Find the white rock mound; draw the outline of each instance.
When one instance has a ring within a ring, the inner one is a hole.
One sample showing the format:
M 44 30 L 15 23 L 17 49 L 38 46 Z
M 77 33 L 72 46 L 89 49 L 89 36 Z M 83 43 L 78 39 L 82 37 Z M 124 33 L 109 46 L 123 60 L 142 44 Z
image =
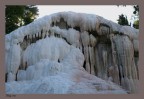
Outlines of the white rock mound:
M 138 70 L 138 57 L 139 52 L 138 48 L 139 44 L 138 39 L 139 30 L 126 26 L 122 26 L 96 15 L 86 14 L 82 13 L 66 12 L 60 12 L 44 17 L 33 22 L 25 26 L 23 26 L 5 36 L 6 66 L 6 93 L 17 94 L 32 94 L 36 93 L 43 94 L 82 94 L 80 93 L 89 94 L 104 94 L 108 93 L 121 94 L 125 94 L 128 92 L 133 93 L 137 92 L 137 84 L 139 79 Z

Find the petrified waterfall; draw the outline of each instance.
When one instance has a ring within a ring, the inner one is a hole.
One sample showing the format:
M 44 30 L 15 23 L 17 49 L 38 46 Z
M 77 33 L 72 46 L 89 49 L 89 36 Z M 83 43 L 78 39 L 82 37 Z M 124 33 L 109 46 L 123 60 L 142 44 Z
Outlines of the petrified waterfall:
M 6 61 L 6 83 L 10 83 L 14 81 L 18 82 L 21 81 L 37 80 L 42 78 L 40 77 L 46 77 L 58 75 L 64 75 L 58 73 L 65 73 L 68 75 L 74 75 L 74 78 L 78 78 L 73 81 L 80 81 L 77 79 L 85 76 L 85 69 L 89 75 L 87 79 L 93 79 L 93 81 L 97 81 L 98 78 L 93 78 L 93 75 L 102 79 L 101 85 L 103 81 L 113 82 L 117 87 L 118 85 L 128 92 L 133 93 L 137 92 L 137 85 L 139 77 L 138 74 L 138 57 L 139 52 L 138 47 L 138 38 L 139 30 L 133 28 L 128 26 L 122 26 L 115 23 L 109 20 L 107 20 L 99 16 L 95 15 L 81 13 L 67 12 L 60 12 L 44 17 L 33 22 L 25 26 L 23 26 L 12 32 L 6 35 L 5 39 Z M 74 88 L 76 89 L 80 86 L 73 87 L 68 87 L 69 89 L 67 93 L 75 93 Z M 109 85 L 108 90 L 114 88 L 110 85 Z M 83 76 L 79 73 L 84 71 Z M 98 93 L 93 90 L 92 93 Z M 98 91 L 100 87 L 96 87 Z

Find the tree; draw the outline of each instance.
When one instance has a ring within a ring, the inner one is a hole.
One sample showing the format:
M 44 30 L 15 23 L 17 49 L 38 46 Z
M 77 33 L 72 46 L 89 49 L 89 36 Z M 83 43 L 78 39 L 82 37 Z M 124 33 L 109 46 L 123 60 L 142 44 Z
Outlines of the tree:
M 6 14 L 5 18 L 6 24 L 5 23 L 6 27 L 6 34 L 7 34 L 21 26 L 22 26 L 26 25 L 30 23 L 35 20 L 38 15 L 38 8 L 34 5 L 19 5 L 21 6 L 17 5 L 6 5 L 6 11 L 5 15 Z
M 120 16 L 119 14 L 119 19 L 117 20 L 118 22 L 118 24 L 123 25 L 129 25 L 128 22 L 127 17 L 122 14 Z
M 133 15 L 134 13 L 137 19 L 134 21 L 133 27 L 134 25 L 134 28 L 139 29 L 139 6 L 138 5 L 134 5 L 133 8 L 134 8 Z
M 138 5 L 133 5 L 134 11 L 133 12 L 134 15 L 132 15 L 132 17 L 134 19 L 133 26 L 134 28 L 139 29 L 139 6 Z M 122 23 L 125 23 L 124 21 L 126 19 L 122 18 L 123 16 L 122 15 L 119 15 L 119 19 L 118 19 L 118 22 L 119 24 L 123 25 Z M 120 6 L 126 7 L 126 5 L 117 5 L 119 7 Z M 126 24 L 124 24 L 124 25 L 127 25 L 127 21 Z M 131 22 L 130 24 L 132 24 Z M 121 23 L 121 22 L 123 22 Z M 121 17 L 120 17 L 121 16 Z M 123 21 L 122 21 L 123 20 Z
M 134 9 L 133 14 L 137 15 L 138 17 L 139 15 L 139 6 L 138 5 L 134 5 L 133 7 Z
M 137 21 L 134 21 L 133 27 L 137 29 L 139 29 L 139 20 L 135 20 Z

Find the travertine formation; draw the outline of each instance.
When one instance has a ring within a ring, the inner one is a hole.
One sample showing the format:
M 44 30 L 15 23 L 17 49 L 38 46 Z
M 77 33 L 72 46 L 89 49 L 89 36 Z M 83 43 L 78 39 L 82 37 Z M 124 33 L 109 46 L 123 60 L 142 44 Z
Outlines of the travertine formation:
M 42 18 L 34 21 L 26 26 L 23 26 L 12 32 L 6 35 L 5 41 L 6 57 L 6 86 L 8 87 L 7 92 L 12 92 L 17 93 L 17 91 L 11 91 L 10 86 L 16 83 L 20 84 L 21 88 L 24 83 L 29 82 L 36 81 L 44 77 L 48 77 L 55 76 L 59 79 L 61 78 L 56 76 L 64 75 L 61 73 L 66 73 L 70 82 L 68 83 L 75 83 L 72 88 L 69 84 L 68 90 L 62 93 L 113 93 L 115 91 L 108 92 L 108 89 L 123 90 L 119 88 L 115 84 L 122 86 L 122 88 L 131 93 L 137 92 L 137 85 L 139 77 L 138 74 L 138 56 L 139 52 L 138 47 L 138 38 L 139 30 L 133 28 L 128 26 L 122 26 L 115 23 L 109 20 L 107 20 L 99 16 L 95 15 L 81 13 L 67 12 L 60 12 Z M 107 92 L 101 91 L 99 91 L 97 86 L 95 91 L 89 86 L 85 87 L 85 92 L 81 91 L 77 92 L 78 88 L 84 87 L 89 78 L 85 81 L 82 80 L 82 70 L 84 74 L 89 75 L 92 81 L 104 83 L 111 82 L 111 85 L 102 84 L 109 88 L 101 88 L 101 90 L 105 90 Z M 75 86 L 77 81 L 72 82 L 73 77 L 79 79 L 80 85 Z M 28 91 L 23 91 L 18 93 L 24 93 Z M 52 93 L 58 93 L 60 92 L 54 91 Z M 123 93 L 125 92 L 120 91 L 115 92 Z M 42 92 L 35 91 L 35 93 L 40 93 Z M 75 75 L 78 73 L 79 77 Z M 49 80 L 47 84 L 51 82 Z M 34 93 L 33 91 L 28 93 Z M 98 79 L 98 77 L 102 79 Z M 49 91 L 46 92 L 49 93 Z

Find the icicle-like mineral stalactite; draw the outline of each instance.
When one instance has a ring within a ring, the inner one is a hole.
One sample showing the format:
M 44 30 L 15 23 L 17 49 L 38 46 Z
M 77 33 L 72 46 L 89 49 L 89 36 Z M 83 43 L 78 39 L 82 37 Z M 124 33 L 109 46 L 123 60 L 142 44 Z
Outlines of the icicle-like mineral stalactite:
M 117 57 L 116 52 L 116 48 L 114 47 L 116 47 L 113 40 L 114 36 L 114 34 L 110 34 L 111 45 L 112 51 L 112 58 L 113 66 L 111 66 L 112 70 L 112 74 L 111 75 L 113 79 L 113 83 L 114 82 L 118 84 L 120 84 L 120 81 L 119 74 L 121 70 L 122 69 L 118 68 Z M 122 77 L 122 76 L 121 75 L 121 77 Z
M 81 33 L 81 37 L 82 43 L 84 47 L 83 46 L 84 52 L 84 54 L 86 63 L 85 67 L 87 72 L 88 71 L 90 74 L 90 68 L 89 55 L 89 36 L 88 32 L 85 31 Z
M 118 36 L 115 36 L 114 40 L 117 52 L 118 60 L 119 63 L 118 64 L 121 69 L 121 83 L 123 87 L 130 91 L 130 92 L 134 92 L 136 88 L 135 89 L 136 84 L 135 84 L 134 80 L 137 79 L 137 72 L 134 61 L 134 50 L 133 45 L 130 39 L 126 36 L 122 36 L 116 35 Z M 122 83 L 122 82 L 124 82 L 124 84 Z M 122 80 L 123 80 L 125 81 L 123 81 Z
M 90 70 L 91 68 L 90 73 L 94 75 L 95 75 L 95 50 L 94 49 L 96 45 L 97 41 L 97 40 L 91 33 L 90 35 L 90 44 L 89 49 L 90 63 L 91 65 Z
M 107 61 L 107 51 L 103 51 L 102 53 L 103 63 L 103 70 L 104 68 L 103 76 L 106 81 L 107 79 L 107 67 L 108 69 L 107 64 L 108 66 Z
M 7 74 L 8 80 L 8 81 L 12 81 L 16 80 L 16 76 L 15 76 L 19 68 L 20 64 L 21 58 L 20 54 L 21 50 L 19 42 L 15 39 L 13 40 L 10 42 L 9 41 L 10 47 L 9 45 L 8 53 L 6 53 L 6 57 L 7 59 L 6 60 L 7 66 L 7 70 L 8 76 Z

